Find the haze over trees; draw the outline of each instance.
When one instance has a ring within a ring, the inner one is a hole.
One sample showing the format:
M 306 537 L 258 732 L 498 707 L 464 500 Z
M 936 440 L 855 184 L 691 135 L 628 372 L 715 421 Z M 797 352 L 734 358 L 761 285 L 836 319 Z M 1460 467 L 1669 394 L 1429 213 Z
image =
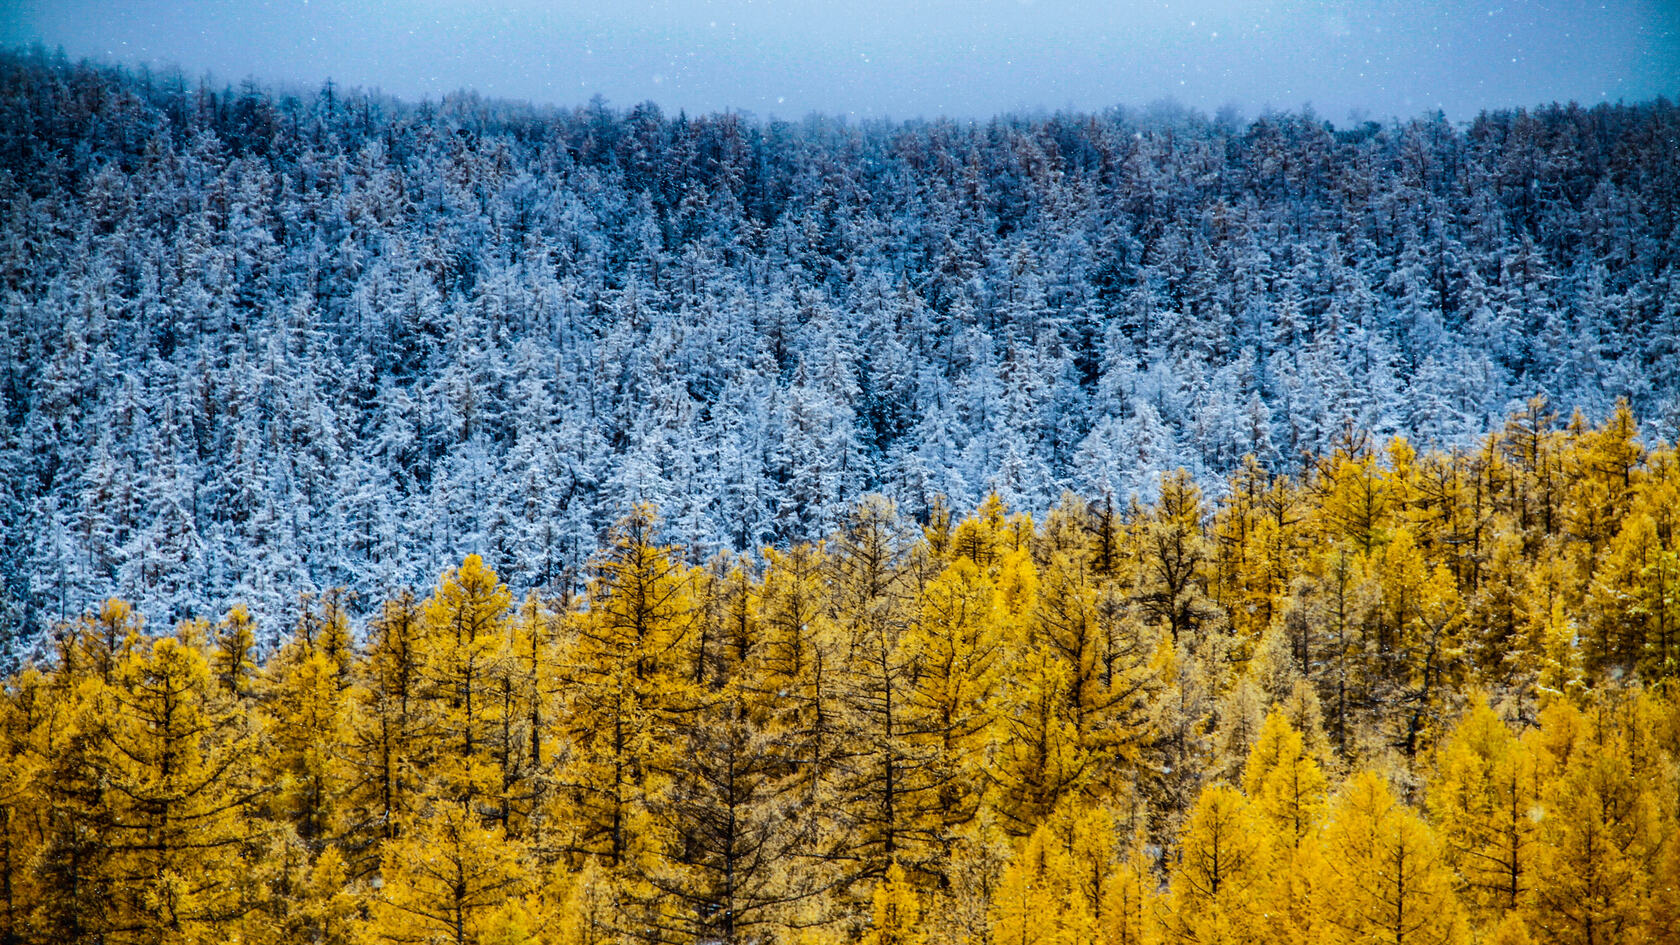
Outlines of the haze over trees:
M 1041 514 L 1067 489 L 1119 514 L 1180 466 L 1212 495 L 1249 454 L 1265 469 L 1291 471 L 1355 433 L 1466 447 L 1536 392 L 1596 420 L 1626 397 L 1651 438 L 1672 440 L 1680 410 L 1680 291 L 1676 291 L 1677 112 L 1670 102 L 1487 113 L 1462 128 L 1432 119 L 1336 128 L 1309 113 L 1266 114 L 1246 123 L 1171 109 L 1004 117 L 985 123 L 760 122 L 739 115 L 665 116 L 654 106 L 535 109 L 462 95 L 416 106 L 331 86 L 293 96 L 8 52 L 0 60 L 0 543 L 5 663 L 48 650 L 44 631 L 120 594 L 158 627 L 247 606 L 263 653 L 275 653 L 300 593 L 355 588 L 342 605 L 360 619 L 396 587 L 424 585 L 471 553 L 519 593 L 575 594 L 611 523 L 637 503 L 654 503 L 686 563 L 829 536 L 864 494 L 882 493 L 918 523 L 997 493 L 1010 508 Z M 1159 604 L 1193 624 L 1197 610 Z

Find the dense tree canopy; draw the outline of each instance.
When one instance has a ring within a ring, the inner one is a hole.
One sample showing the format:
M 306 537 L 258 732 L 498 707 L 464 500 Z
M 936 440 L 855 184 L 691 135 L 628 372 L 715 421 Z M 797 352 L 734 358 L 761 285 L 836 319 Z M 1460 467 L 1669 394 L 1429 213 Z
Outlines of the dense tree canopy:
M 628 510 L 593 554 L 582 594 L 518 599 L 480 556 L 468 556 L 423 591 L 395 591 L 358 624 L 338 591 L 298 599 L 277 649 L 256 648 L 249 614 L 149 627 L 119 599 L 54 628 L 52 651 L 6 680 L 0 698 L 0 942 L 669 943 L 891 943 L 1669 942 L 1680 932 L 1680 713 L 1668 625 L 1651 606 L 1675 599 L 1680 469 L 1673 446 L 1642 444 L 1625 406 L 1604 423 L 1556 425 L 1536 403 L 1469 451 L 1419 454 L 1398 438 L 1378 453 L 1350 445 L 1287 477 L 1245 468 L 1211 501 L 1180 475 L 1121 511 L 1066 496 L 1039 523 L 990 496 L 974 514 L 916 525 L 880 496 L 858 503 L 827 539 L 746 557 L 720 552 L 697 566 L 649 505 Z
M 120 593 L 153 622 L 215 616 L 244 601 L 270 651 L 295 594 L 354 586 L 353 614 L 475 552 L 518 592 L 575 593 L 611 522 L 638 502 L 656 503 L 688 561 L 828 536 L 866 492 L 882 493 L 918 522 L 998 493 L 1010 507 L 1042 516 L 1066 488 L 1120 511 L 1180 466 L 1211 496 L 1250 453 L 1264 470 L 1293 471 L 1352 431 L 1465 447 L 1535 392 L 1598 421 L 1621 396 L 1667 440 L 1680 416 L 1680 293 L 1676 289 L 1679 112 L 1668 102 L 1492 112 L 1460 127 L 1434 117 L 1336 128 L 1309 112 L 1269 113 L 1242 124 L 1174 109 L 1004 117 L 984 123 L 770 122 L 734 114 L 665 116 L 657 107 L 540 109 L 458 95 L 416 106 L 333 86 L 299 96 L 8 52 L 0 57 L 0 567 L 7 662 L 36 647 L 41 631 Z M 1265 548 L 1293 512 L 1256 499 L 1219 539 L 1243 543 L 1247 592 L 1261 608 L 1279 599 Z M 1598 594 L 1649 599 L 1664 567 L 1642 531 L 1619 537 L 1591 519 L 1578 523 L 1631 563 Z M 1354 464 L 1335 479 L 1335 515 L 1364 555 L 1385 541 L 1370 527 L 1386 501 Z M 1553 516 L 1576 474 L 1513 451 L 1509 463 L 1549 484 L 1517 516 Z M 1421 666 L 1431 658 L 1413 642 L 1443 631 L 1405 602 L 1375 632 Z M 1160 559 L 1155 605 L 1197 622 L 1204 603 L 1175 585 L 1180 563 Z M 1593 631 L 1607 648 L 1675 621 L 1649 608 Z M 1626 487 L 1606 481 L 1603 507 L 1620 502 Z
M 1308 112 L 1213 120 L 1175 108 L 898 124 L 662 114 L 657 107 L 542 109 L 462 95 L 416 106 L 330 86 L 304 96 L 75 63 L 34 51 L 0 54 L 0 720 L 0 943 L 767 945 L 1672 942 L 1680 938 L 1680 267 L 1680 113 L 1668 102 L 1492 112 L 1456 128 L 1438 117 L 1337 128 Z

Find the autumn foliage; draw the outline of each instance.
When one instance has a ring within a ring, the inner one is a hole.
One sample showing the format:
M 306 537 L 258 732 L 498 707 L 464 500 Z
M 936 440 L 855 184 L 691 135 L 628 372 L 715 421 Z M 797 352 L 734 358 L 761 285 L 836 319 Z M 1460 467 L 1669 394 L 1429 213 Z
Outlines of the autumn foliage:
M 1556 422 L 1539 401 L 1474 449 L 1430 454 L 1354 440 L 1291 476 L 1247 466 L 1212 500 L 1184 476 L 1168 476 L 1150 506 L 1066 498 L 1038 523 L 990 499 L 968 517 L 908 521 L 883 500 L 866 499 L 826 542 L 696 562 L 665 542 L 654 510 L 633 508 L 603 542 L 577 595 L 519 601 L 475 555 L 421 594 L 393 593 L 368 612 L 344 590 L 302 600 L 285 644 L 263 653 L 244 610 L 152 633 L 121 600 L 58 628 L 55 649 L 4 683 L 0 728 L 0 943 L 767 943 L 905 945 L 1213 943 L 1675 942 L 1680 936 L 1680 467 L 1673 447 L 1646 448 L 1625 408 L 1602 425 Z

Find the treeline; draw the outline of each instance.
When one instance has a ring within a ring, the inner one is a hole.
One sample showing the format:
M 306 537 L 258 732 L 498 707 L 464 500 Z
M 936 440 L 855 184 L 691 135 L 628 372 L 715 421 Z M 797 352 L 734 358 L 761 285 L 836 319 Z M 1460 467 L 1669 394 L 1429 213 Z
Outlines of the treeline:
M 1680 931 L 1679 471 L 1673 446 L 1644 447 L 1625 405 L 1602 425 L 1556 424 L 1538 399 L 1473 451 L 1419 454 L 1404 442 L 1347 441 L 1298 477 L 1271 476 L 1250 462 L 1212 504 L 1183 473 L 1164 478 L 1157 501 L 1120 508 L 1066 497 L 1038 523 L 993 498 L 960 520 L 937 507 L 920 527 L 878 497 L 861 501 L 826 540 L 688 565 L 649 507 L 631 509 L 592 560 L 587 595 L 520 600 L 474 555 L 423 593 L 395 593 L 358 627 L 341 589 L 301 600 L 290 632 L 270 651 L 244 608 L 154 633 L 120 600 L 57 628 L 52 655 L 6 680 L 0 718 L 0 942 L 763 943 L 910 945 L 1190 942 L 1672 942 Z
M 242 600 L 267 632 L 285 626 L 297 593 L 353 586 L 370 602 L 477 552 L 517 592 L 562 593 L 626 508 L 656 503 L 690 560 L 824 538 L 871 492 L 925 523 L 936 495 L 967 512 L 992 493 L 1041 519 L 1063 492 L 1150 501 L 1161 474 L 1182 467 L 1211 491 L 1251 453 L 1269 470 L 1295 472 L 1350 427 L 1430 446 L 1468 445 L 1536 390 L 1599 421 L 1622 396 L 1669 441 L 1680 428 L 1680 114 L 1670 101 L 1490 112 L 1460 127 L 1436 116 L 1336 127 L 1305 110 L 1234 121 L 1166 107 L 948 122 L 772 121 L 734 114 L 666 115 L 653 105 L 537 108 L 462 95 L 412 104 L 331 86 L 300 95 L 0 51 L 0 548 L 0 672 L 56 624 L 118 593 L 157 624 L 217 615 Z

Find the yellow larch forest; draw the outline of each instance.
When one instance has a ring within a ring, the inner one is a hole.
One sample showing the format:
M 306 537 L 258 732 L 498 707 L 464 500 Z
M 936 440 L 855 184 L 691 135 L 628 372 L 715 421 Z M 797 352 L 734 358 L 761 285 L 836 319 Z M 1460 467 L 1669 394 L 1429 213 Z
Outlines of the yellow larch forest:
M 632 508 L 598 553 L 585 595 L 518 601 L 478 557 L 468 557 L 427 591 L 390 595 L 359 625 L 346 589 L 303 600 L 285 645 L 263 653 L 245 611 L 153 632 L 120 600 L 59 629 L 55 652 L 5 682 L 0 715 L 0 943 L 636 944 L 781 943 L 796 945 L 1134 945 L 1145 943 L 1659 943 L 1680 941 L 1680 480 L 1674 448 L 1644 446 L 1625 406 L 1601 425 L 1555 423 L 1538 400 L 1475 449 L 1439 454 L 1354 439 L 1291 476 L 1245 467 L 1212 502 L 1183 474 L 1164 479 L 1157 501 L 1123 507 L 1068 497 L 1037 523 L 991 499 L 968 517 L 909 522 L 883 500 L 866 500 L 827 542 L 696 562 L 659 543 L 656 512 Z

